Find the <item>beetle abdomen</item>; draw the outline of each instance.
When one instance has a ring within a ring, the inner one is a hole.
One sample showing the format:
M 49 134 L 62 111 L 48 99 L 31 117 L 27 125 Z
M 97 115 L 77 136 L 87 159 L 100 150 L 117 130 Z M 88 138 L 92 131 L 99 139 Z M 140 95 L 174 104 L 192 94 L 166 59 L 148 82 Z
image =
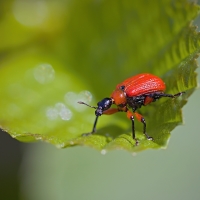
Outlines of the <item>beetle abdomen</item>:
M 151 92 L 156 92 L 160 91 L 161 92 L 165 90 L 165 83 L 158 77 L 154 75 L 145 73 L 144 74 L 140 74 L 135 76 L 133 76 L 125 80 L 121 83 L 116 86 L 117 90 L 121 88 L 121 86 L 125 86 L 124 91 L 128 97 L 137 96 L 144 94 L 153 93 Z

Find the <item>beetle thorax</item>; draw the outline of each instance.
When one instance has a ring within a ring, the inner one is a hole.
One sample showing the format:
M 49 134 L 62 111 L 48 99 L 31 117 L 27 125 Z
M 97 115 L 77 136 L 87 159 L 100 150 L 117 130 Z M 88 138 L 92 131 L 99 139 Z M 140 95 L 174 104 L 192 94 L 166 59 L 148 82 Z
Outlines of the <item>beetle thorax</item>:
M 126 101 L 126 96 L 125 92 L 121 89 L 116 89 L 116 91 L 115 89 L 111 95 L 111 97 L 114 101 L 114 104 L 118 105 L 116 106 L 121 105 L 125 105 L 127 100 Z

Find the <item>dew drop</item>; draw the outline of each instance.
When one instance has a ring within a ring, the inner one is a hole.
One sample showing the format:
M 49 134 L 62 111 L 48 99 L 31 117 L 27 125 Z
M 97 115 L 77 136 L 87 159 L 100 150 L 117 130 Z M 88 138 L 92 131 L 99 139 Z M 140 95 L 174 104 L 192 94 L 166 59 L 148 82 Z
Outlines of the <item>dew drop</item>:
M 57 144 L 56 147 L 59 148 L 63 148 L 65 145 L 65 143 L 59 143 L 61 144 Z
M 61 103 L 57 103 L 55 106 L 55 107 L 57 110 L 59 115 L 62 120 L 70 120 L 72 116 L 72 112 L 64 105 L 66 104 Z
M 15 136 L 13 132 L 12 138 L 16 138 L 17 136 L 16 134 Z
M 56 103 L 55 105 L 55 109 L 56 108 L 58 112 L 63 111 L 61 110 L 65 108 L 65 104 L 58 102 L 60 103 Z
M 43 140 L 42 136 L 35 136 L 36 140 Z
M 92 99 L 92 94 L 88 91 L 81 91 L 78 96 L 79 100 L 82 101 L 87 102 L 85 103 L 90 103 Z
M 49 118 L 47 119 L 54 120 L 58 118 L 63 119 L 61 120 L 66 120 L 66 121 L 71 119 L 72 115 L 72 114 L 71 110 L 66 107 L 65 104 L 64 104 L 60 102 L 58 103 L 56 103 L 54 107 L 51 107 L 47 108 L 46 112 L 46 116 Z
M 72 116 L 72 113 L 69 109 L 65 108 L 66 109 L 62 109 L 59 114 L 62 120 L 70 120 Z
M 66 103 L 70 105 L 75 109 L 80 112 L 83 112 L 86 108 L 86 106 L 81 105 L 76 102 L 81 101 L 82 101 L 88 104 L 91 102 L 92 98 L 92 94 L 88 91 L 81 91 L 81 92 L 77 94 L 78 93 L 73 92 L 69 91 L 71 92 L 66 93 L 64 98 Z
M 15 18 L 17 21 L 25 26 L 37 26 L 45 22 L 48 16 L 49 16 L 48 13 L 47 3 L 43 0 L 38 1 L 26 0 L 27 1 L 21 0 L 15 0 L 13 4 L 13 14 Z
M 136 152 L 133 152 L 132 155 L 133 156 L 135 157 L 137 154 Z
M 74 107 L 75 103 L 77 100 L 77 94 L 73 92 L 69 91 L 71 92 L 67 92 L 64 97 L 64 98 L 66 102 L 67 103 L 72 106 Z
M 44 64 L 41 64 L 35 67 L 34 72 L 34 77 L 36 81 L 42 84 L 44 84 L 49 83 L 53 81 L 55 77 L 55 72 L 53 68 L 50 64 L 48 64 L 42 63 Z
M 57 119 L 58 115 L 58 113 L 57 109 L 56 109 L 53 107 L 49 107 L 46 112 L 46 117 L 47 115 L 48 119 L 53 120 Z
M 104 155 L 108 152 L 104 149 L 102 149 L 101 152 L 102 155 Z

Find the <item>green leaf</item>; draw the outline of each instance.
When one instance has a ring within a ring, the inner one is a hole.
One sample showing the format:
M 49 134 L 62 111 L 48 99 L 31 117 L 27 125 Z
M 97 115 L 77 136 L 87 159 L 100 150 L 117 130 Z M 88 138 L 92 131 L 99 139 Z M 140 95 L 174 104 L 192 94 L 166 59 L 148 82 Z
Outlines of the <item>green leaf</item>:
M 0 47 L 1 54 L 0 83 L 1 94 L 0 103 L 0 127 L 7 132 L 14 138 L 24 142 L 30 142 L 39 140 L 51 143 L 59 147 L 67 147 L 77 145 L 86 145 L 104 152 L 111 149 L 123 149 L 134 152 L 150 148 L 165 148 L 169 139 L 171 131 L 178 125 L 182 123 L 181 109 L 197 85 L 195 70 L 197 66 L 196 59 L 200 49 L 200 38 L 195 27 L 191 25 L 191 21 L 198 15 L 199 6 L 184 0 L 175 1 L 171 0 L 139 1 L 131 2 L 127 0 L 95 1 L 89 0 L 83 1 L 74 0 L 69 2 L 59 1 L 56 5 L 51 2 L 47 3 L 47 9 L 50 14 L 48 18 L 39 25 L 34 27 L 29 27 L 25 18 L 15 17 L 21 14 L 20 5 L 14 13 L 15 19 L 4 13 L 5 17 L 1 19 L 2 29 L 0 33 L 3 41 Z M 121 113 L 111 116 L 104 116 L 100 117 L 95 134 L 87 137 L 82 137 L 82 133 L 90 132 L 95 118 L 94 111 L 86 106 L 77 104 L 77 101 L 82 100 L 94 105 L 101 99 L 110 95 L 117 83 L 121 82 L 126 78 L 142 72 L 148 72 L 161 77 L 165 81 L 167 88 L 166 93 L 174 94 L 183 91 L 187 91 L 184 95 L 175 99 L 163 99 L 139 110 L 145 117 L 148 134 L 153 137 L 155 141 L 148 141 L 142 133 L 142 124 L 136 122 L 136 136 L 139 140 L 139 146 L 135 146 L 135 142 L 131 136 L 131 121 L 126 119 L 126 113 Z M 13 40 L 13 34 L 10 26 L 17 30 L 17 37 Z M 29 5 L 26 9 L 35 8 Z M 59 15 L 54 15 L 55 11 Z M 37 20 L 37 16 L 32 18 Z

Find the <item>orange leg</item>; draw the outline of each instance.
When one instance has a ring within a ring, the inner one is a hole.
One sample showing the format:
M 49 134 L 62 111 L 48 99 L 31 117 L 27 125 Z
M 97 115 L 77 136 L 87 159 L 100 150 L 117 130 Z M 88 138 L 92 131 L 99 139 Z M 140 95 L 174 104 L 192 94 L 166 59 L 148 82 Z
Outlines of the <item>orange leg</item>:
M 107 110 L 103 111 L 103 114 L 108 115 L 115 114 L 113 113 L 119 112 L 119 109 L 117 108 L 110 108 Z
M 147 96 L 144 101 L 144 105 L 148 105 L 149 104 L 152 102 L 153 102 L 154 98 Z
M 143 123 L 143 128 L 144 126 L 143 131 L 144 134 L 148 140 L 153 140 L 153 138 L 149 136 L 146 132 L 146 123 L 144 118 L 141 114 L 134 112 L 136 113 L 132 113 L 132 112 L 128 110 L 127 113 L 128 120 L 129 118 L 132 122 L 132 134 L 133 138 L 136 142 L 136 146 L 138 143 L 138 142 L 136 138 L 135 137 L 134 119 L 134 115 L 135 116 L 137 120 Z

